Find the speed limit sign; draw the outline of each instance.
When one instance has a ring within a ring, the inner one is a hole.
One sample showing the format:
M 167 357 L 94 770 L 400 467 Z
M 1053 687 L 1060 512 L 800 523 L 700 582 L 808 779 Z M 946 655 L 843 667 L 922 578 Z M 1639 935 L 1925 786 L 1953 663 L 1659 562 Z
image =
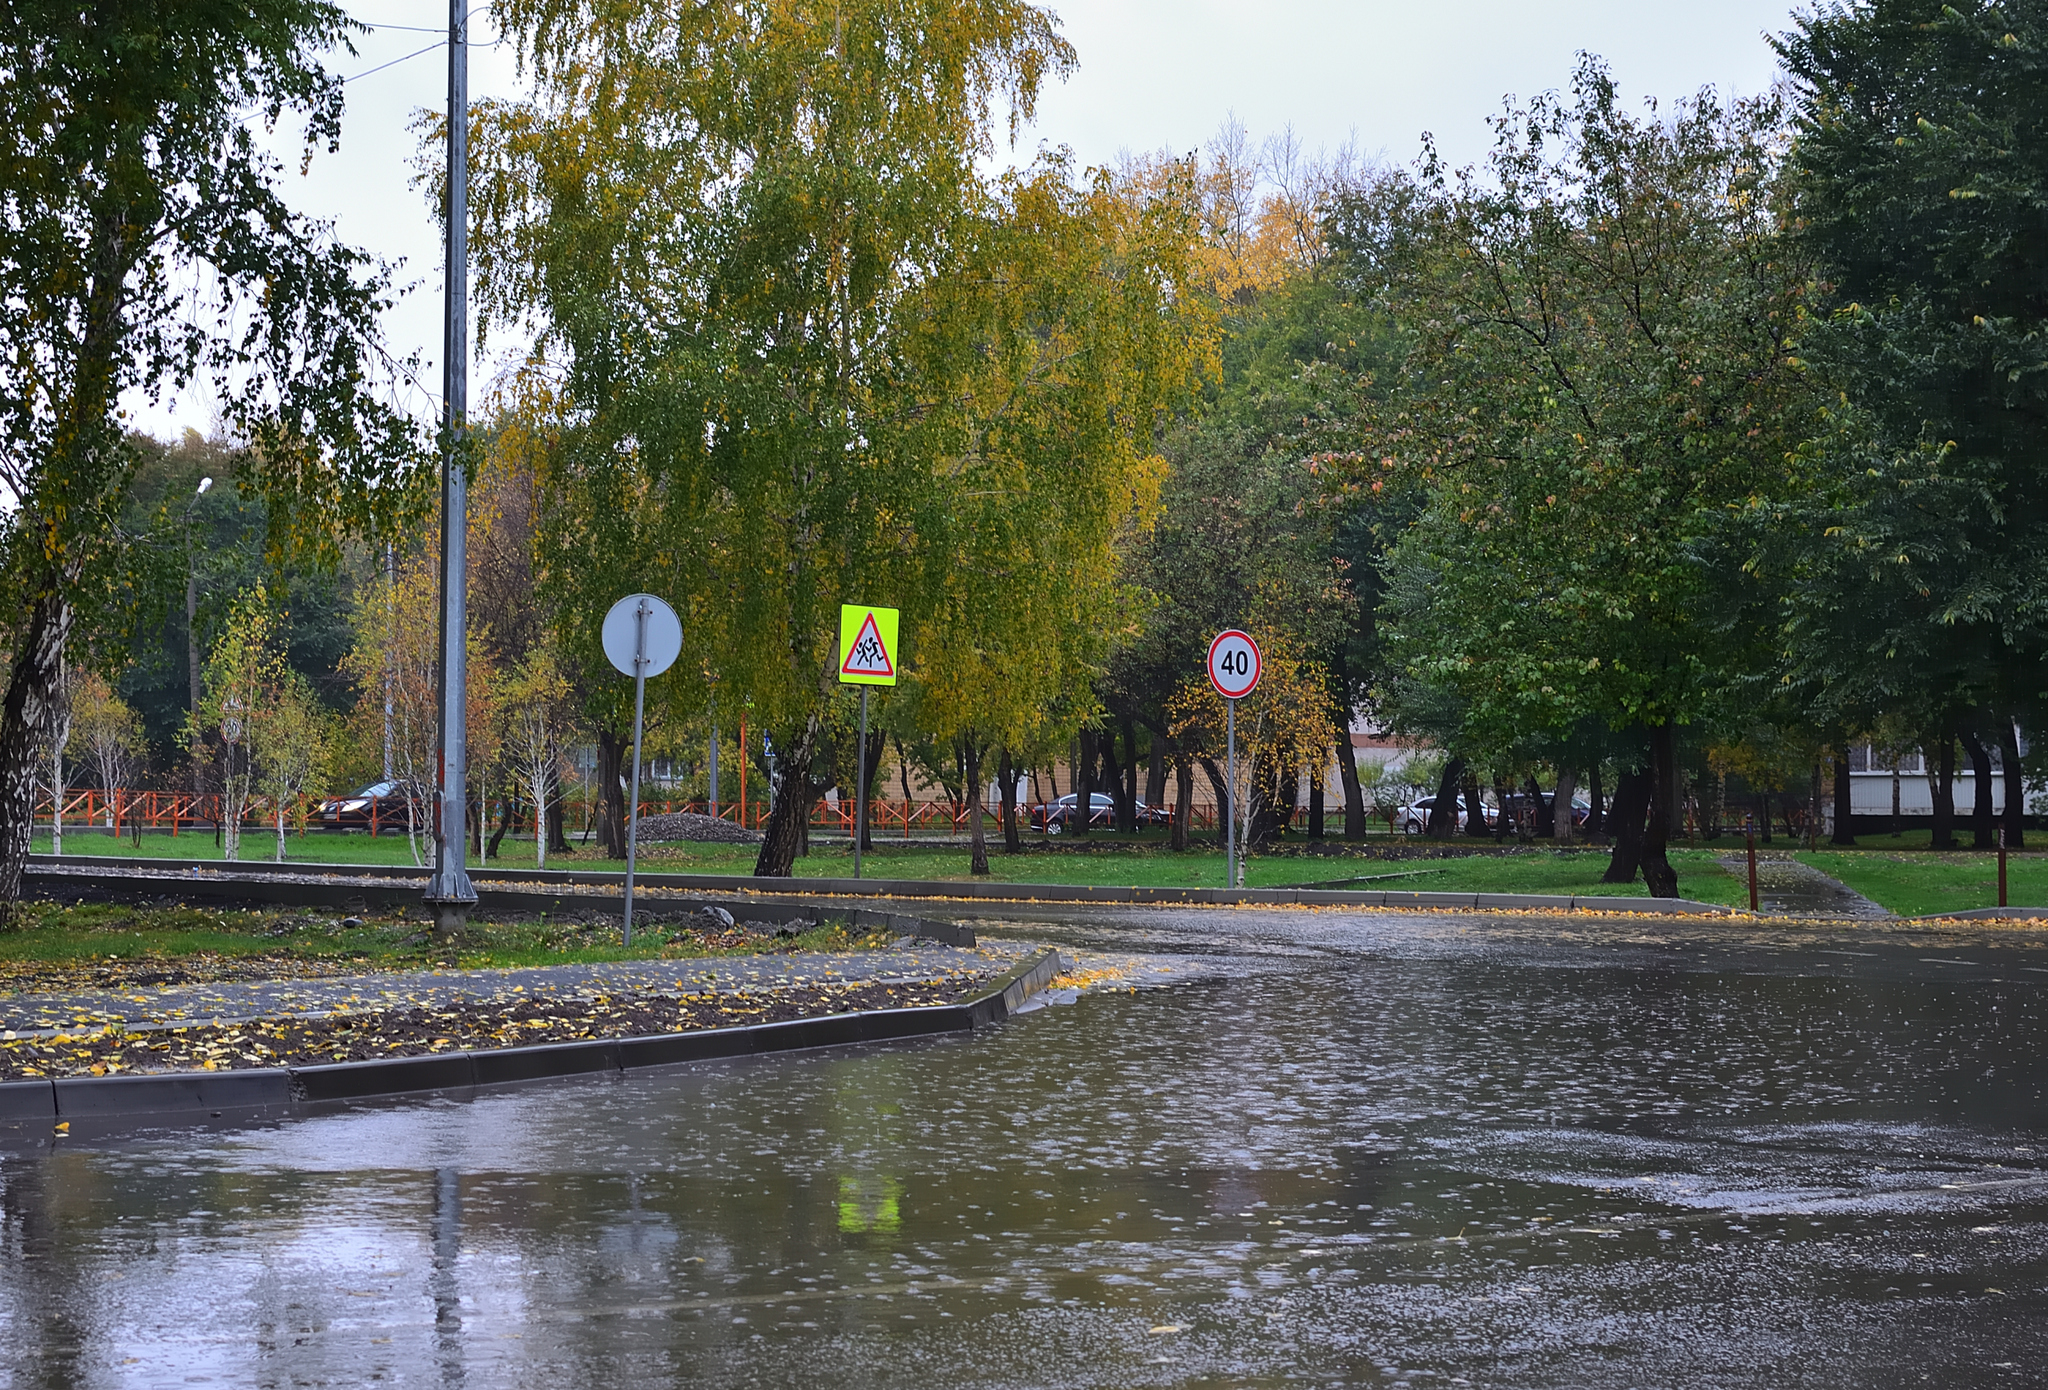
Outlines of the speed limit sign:
M 1246 632 L 1232 629 L 1221 632 L 1213 639 L 1208 652 L 1207 673 L 1213 687 L 1226 699 L 1233 700 L 1249 695 L 1259 682 L 1262 666 L 1261 652 L 1255 641 Z

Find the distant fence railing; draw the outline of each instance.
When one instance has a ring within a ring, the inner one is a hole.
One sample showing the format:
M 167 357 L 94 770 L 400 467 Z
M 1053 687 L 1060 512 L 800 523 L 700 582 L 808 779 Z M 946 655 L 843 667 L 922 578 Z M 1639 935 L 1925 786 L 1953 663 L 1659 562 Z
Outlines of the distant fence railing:
M 213 833 L 224 817 L 220 793 L 87 788 L 66 790 L 61 818 L 69 832 L 131 833 L 138 830 Z M 407 833 L 408 805 L 403 797 L 340 798 L 302 794 L 286 802 L 283 819 L 290 834 L 323 829 L 361 830 L 374 835 Z M 969 830 L 971 801 L 874 799 L 868 808 L 871 835 L 962 834 Z M 821 799 L 811 808 L 810 828 L 852 834 L 856 815 L 853 800 L 841 797 L 836 803 Z M 768 802 L 719 802 L 715 817 L 750 830 L 764 827 L 771 811 Z M 241 818 L 244 829 L 276 826 L 277 798 L 253 794 L 245 804 Z M 584 833 L 593 822 L 594 803 L 575 795 L 560 803 L 566 833 Z M 646 800 L 640 803 L 641 816 L 678 812 L 713 814 L 704 800 Z M 1218 822 L 1213 806 L 1197 805 L 1190 811 L 1190 829 L 1213 830 Z M 35 798 L 33 818 L 42 827 L 52 824 L 52 797 L 42 788 Z M 1045 818 L 1022 804 L 1018 808 L 1020 829 L 1047 834 Z M 532 813 L 517 802 L 511 808 L 516 827 L 532 830 Z M 487 818 L 494 826 L 507 811 L 505 798 L 489 799 Z M 999 811 L 991 806 L 983 811 L 988 832 L 999 833 Z M 322 815 L 323 804 L 338 802 L 342 808 L 332 815 Z M 1108 829 L 1098 814 L 1093 830 Z

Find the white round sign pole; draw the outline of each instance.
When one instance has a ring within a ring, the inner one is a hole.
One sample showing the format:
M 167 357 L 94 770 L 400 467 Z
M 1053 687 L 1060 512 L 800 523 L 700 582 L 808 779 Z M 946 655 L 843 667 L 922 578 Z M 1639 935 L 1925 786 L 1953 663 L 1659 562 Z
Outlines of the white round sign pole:
M 1226 881 L 1229 888 L 1236 889 L 1242 886 L 1237 853 L 1236 836 L 1236 823 L 1240 798 L 1235 773 L 1235 747 L 1234 718 L 1236 698 L 1226 699 L 1227 752 L 1226 769 L 1226 783 L 1231 803 L 1225 808 L 1226 830 Z
M 1253 692 L 1262 674 L 1262 652 L 1249 634 L 1232 628 L 1219 633 L 1210 644 L 1207 660 L 1207 677 L 1226 704 L 1227 755 L 1226 785 L 1231 803 L 1225 807 L 1226 833 L 1226 877 L 1229 888 L 1242 887 L 1237 842 L 1237 802 L 1241 801 L 1235 774 L 1235 744 L 1234 715 L 1237 700 Z
M 619 600 L 606 615 L 601 633 L 604 650 L 615 667 L 635 679 L 635 711 L 633 733 L 633 759 L 630 784 L 628 849 L 623 912 L 623 944 L 631 946 L 644 714 L 644 688 L 647 677 L 665 672 L 680 653 L 682 627 L 670 605 L 650 594 L 635 594 Z

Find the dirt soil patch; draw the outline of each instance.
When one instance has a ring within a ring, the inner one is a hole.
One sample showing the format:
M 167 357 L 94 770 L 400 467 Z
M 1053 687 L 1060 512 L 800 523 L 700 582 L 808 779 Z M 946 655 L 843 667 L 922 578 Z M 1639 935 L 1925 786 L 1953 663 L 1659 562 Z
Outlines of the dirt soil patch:
M 451 1002 L 447 1007 L 409 1007 L 370 1012 L 130 1030 L 117 1028 L 31 1035 L 0 1033 L 0 1079 L 222 1070 L 309 1065 L 549 1043 L 632 1037 L 795 1020 L 848 1012 L 954 1004 L 969 996 L 982 980 L 958 977 L 941 981 L 879 982 L 793 986 L 770 990 L 718 991 L 668 995 L 642 994 L 543 995 L 526 999 Z

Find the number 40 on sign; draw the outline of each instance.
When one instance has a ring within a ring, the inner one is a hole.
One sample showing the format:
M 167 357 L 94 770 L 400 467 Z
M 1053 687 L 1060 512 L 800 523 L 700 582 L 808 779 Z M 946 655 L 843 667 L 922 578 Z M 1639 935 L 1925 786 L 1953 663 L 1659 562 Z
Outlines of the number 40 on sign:
M 1207 672 L 1213 686 L 1227 700 L 1239 699 L 1251 693 L 1258 683 L 1262 672 L 1262 655 L 1255 641 L 1243 631 L 1232 629 L 1221 632 L 1213 639 L 1208 653 Z

